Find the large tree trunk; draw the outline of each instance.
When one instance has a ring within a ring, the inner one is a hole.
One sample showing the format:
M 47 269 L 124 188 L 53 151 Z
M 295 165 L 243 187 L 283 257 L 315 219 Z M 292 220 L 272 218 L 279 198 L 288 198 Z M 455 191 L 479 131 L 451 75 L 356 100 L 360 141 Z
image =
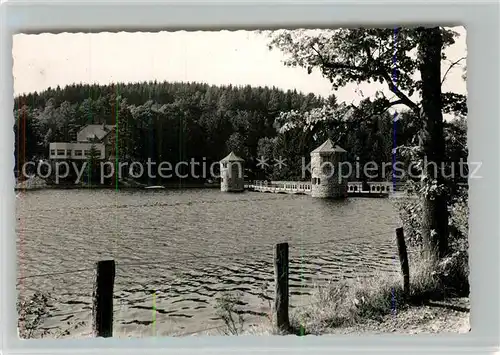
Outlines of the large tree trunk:
M 436 179 L 438 185 L 444 184 L 442 169 L 445 157 L 445 148 L 441 94 L 441 57 L 443 42 L 440 27 L 421 29 L 418 52 L 420 61 L 420 69 L 422 85 L 422 100 L 421 113 L 424 123 L 422 138 L 422 144 L 427 163 L 424 167 L 424 175 L 429 183 Z M 431 194 L 423 198 L 422 235 L 424 245 L 429 256 L 440 258 L 446 255 L 448 247 L 448 221 L 447 198 L 445 194 Z

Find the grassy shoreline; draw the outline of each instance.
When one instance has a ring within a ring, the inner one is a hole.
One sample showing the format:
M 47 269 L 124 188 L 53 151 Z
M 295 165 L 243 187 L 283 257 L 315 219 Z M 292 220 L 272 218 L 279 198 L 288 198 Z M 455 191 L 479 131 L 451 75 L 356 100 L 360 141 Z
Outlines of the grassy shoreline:
M 347 328 L 366 323 L 383 323 L 387 316 L 417 308 L 426 307 L 429 301 L 437 301 L 457 297 L 464 297 L 463 293 L 447 283 L 436 270 L 440 268 L 424 258 L 418 256 L 410 261 L 410 294 L 404 294 L 402 283 L 403 278 L 401 274 L 379 274 L 370 278 L 356 279 L 327 285 L 320 288 L 315 292 L 316 303 L 309 308 L 295 315 L 295 322 L 300 324 L 311 334 L 326 334 L 334 328 Z M 460 272 L 457 270 L 448 270 L 452 272 Z
M 415 333 L 436 329 L 440 331 L 467 332 L 469 328 L 467 307 L 453 305 L 458 299 L 462 303 L 468 303 L 468 292 L 447 282 L 450 273 L 453 281 L 457 275 L 463 277 L 459 263 L 449 263 L 451 259 L 435 264 L 416 253 L 410 260 L 410 292 L 406 295 L 403 290 L 403 278 L 400 273 L 388 274 L 382 272 L 371 277 L 347 279 L 317 286 L 311 296 L 309 305 L 290 312 L 290 332 L 278 332 L 272 323 L 272 315 L 258 326 L 240 327 L 239 334 L 264 335 L 292 334 L 299 335 L 318 335 L 368 332 L 383 333 L 391 328 L 390 332 Z M 453 321 L 448 331 L 446 320 L 451 317 Z M 233 325 L 232 330 L 223 332 L 235 334 Z

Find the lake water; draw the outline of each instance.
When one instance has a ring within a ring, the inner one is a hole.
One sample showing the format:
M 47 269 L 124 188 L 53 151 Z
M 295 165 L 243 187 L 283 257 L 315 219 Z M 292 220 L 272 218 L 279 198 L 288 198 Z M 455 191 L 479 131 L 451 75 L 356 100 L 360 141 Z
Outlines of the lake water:
M 239 291 L 243 296 L 241 308 L 250 322 L 256 322 L 270 310 L 266 297 L 273 297 L 273 244 L 281 242 L 290 242 L 290 286 L 292 307 L 307 303 L 307 295 L 313 286 L 334 279 L 368 275 L 375 270 L 393 271 L 397 270 L 394 230 L 400 222 L 390 199 L 349 198 L 345 201 L 328 201 L 305 196 L 258 193 L 226 194 L 214 189 L 135 191 L 89 190 L 30 190 L 17 198 L 19 279 L 18 286 L 21 296 L 37 290 L 50 294 L 50 308 L 42 327 L 52 336 L 85 335 L 89 328 L 94 262 L 111 257 L 116 260 L 114 322 L 117 336 L 140 336 L 190 333 L 221 325 L 215 310 L 216 299 L 222 292 Z

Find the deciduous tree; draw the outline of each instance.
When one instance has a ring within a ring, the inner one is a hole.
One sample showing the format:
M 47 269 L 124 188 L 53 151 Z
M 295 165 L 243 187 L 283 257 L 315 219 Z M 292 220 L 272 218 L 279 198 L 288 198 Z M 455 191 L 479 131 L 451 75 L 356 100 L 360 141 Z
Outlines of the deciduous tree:
M 416 28 L 376 29 L 359 28 L 359 29 L 280 31 L 271 34 L 270 48 L 276 47 L 288 55 L 285 65 L 303 67 L 310 73 L 315 69 L 319 69 L 324 76 L 329 79 L 334 90 L 352 83 L 379 83 L 387 86 L 394 95 L 391 99 L 380 93 L 376 99 L 380 114 L 394 106 L 406 106 L 423 124 L 420 136 L 421 153 L 427 157 L 428 161 L 437 165 L 438 169 L 425 169 L 423 173 L 426 188 L 423 198 L 423 239 L 426 249 L 431 256 L 442 257 L 447 253 L 448 224 L 447 199 L 439 188 L 443 182 L 439 168 L 444 161 L 445 153 L 443 112 L 459 112 L 466 114 L 465 96 L 454 93 L 442 93 L 441 61 L 445 59 L 444 49 L 454 43 L 456 33 L 451 30 L 437 27 L 431 28 Z M 338 108 L 333 113 L 326 108 L 322 112 L 314 111 L 305 116 L 303 121 L 304 129 L 311 128 L 317 124 L 326 121 L 339 121 Z M 289 127 L 294 125 L 294 114 L 289 114 Z M 413 99 L 419 93 L 420 100 Z

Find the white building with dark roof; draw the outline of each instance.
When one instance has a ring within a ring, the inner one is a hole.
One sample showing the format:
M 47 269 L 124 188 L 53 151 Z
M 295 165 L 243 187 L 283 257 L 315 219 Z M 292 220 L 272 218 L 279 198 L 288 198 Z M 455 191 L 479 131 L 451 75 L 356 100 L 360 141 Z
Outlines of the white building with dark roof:
M 54 160 L 84 160 L 88 159 L 92 146 L 98 153 L 97 159 L 105 159 L 109 158 L 112 150 L 111 143 L 114 132 L 115 126 L 111 125 L 99 125 L 91 124 L 83 127 L 77 134 L 77 138 L 76 142 L 51 142 L 49 145 L 49 159 Z

